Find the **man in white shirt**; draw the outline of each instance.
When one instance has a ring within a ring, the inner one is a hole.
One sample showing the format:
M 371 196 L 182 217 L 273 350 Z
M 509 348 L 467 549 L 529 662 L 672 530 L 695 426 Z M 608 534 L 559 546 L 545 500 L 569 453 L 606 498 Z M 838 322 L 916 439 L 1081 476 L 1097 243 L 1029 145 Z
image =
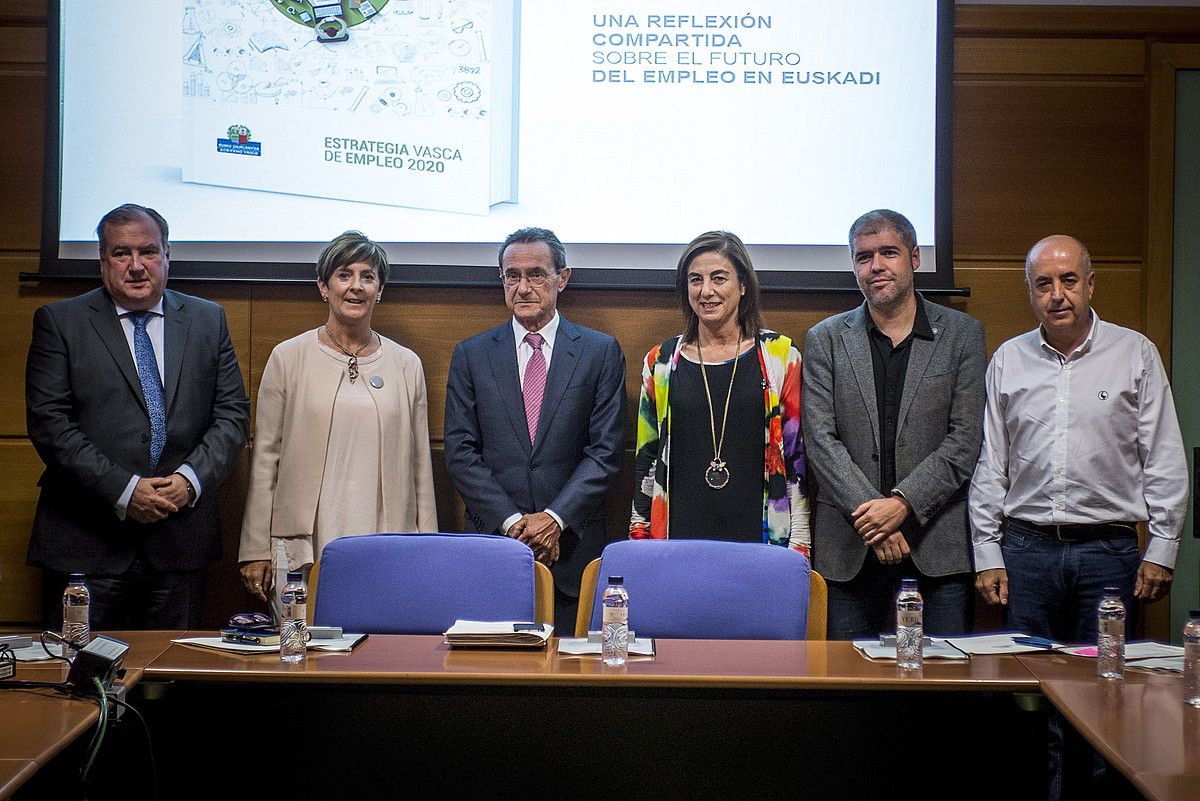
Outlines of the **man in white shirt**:
M 1170 588 L 1188 491 L 1188 471 L 1169 383 L 1156 348 L 1142 334 L 1101 320 L 1090 307 L 1095 278 L 1086 248 L 1075 238 L 1058 235 L 1043 239 L 1030 250 L 1025 264 L 1030 300 L 1041 327 L 1004 343 L 994 354 L 987 373 L 984 442 L 971 485 L 970 503 L 977 589 L 990 604 L 1007 604 L 1007 625 L 1014 630 L 1071 642 L 1096 642 L 1096 608 L 1105 587 L 1119 587 L 1126 604 L 1160 599 Z M 1138 552 L 1136 523 L 1147 520 L 1149 536 L 1144 555 Z

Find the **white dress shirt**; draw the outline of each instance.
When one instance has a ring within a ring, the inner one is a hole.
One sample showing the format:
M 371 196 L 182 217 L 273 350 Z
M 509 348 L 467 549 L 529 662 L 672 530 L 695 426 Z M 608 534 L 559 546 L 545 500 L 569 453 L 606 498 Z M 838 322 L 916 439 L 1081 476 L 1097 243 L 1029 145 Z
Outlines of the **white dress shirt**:
M 149 311 L 150 316 L 146 324 L 146 330 L 154 350 L 158 371 L 159 384 L 163 384 L 165 375 L 164 360 L 164 317 L 163 302 L 161 298 Z M 135 313 L 114 302 L 114 306 L 122 327 L 136 370 L 138 366 L 134 342 L 135 326 L 129 315 Z M 135 473 L 115 505 L 118 518 L 124 520 L 127 512 L 127 508 L 138 481 L 143 477 Z M 184 476 L 191 484 L 195 492 L 195 499 L 188 505 L 194 505 L 199 498 L 202 490 L 201 484 L 192 467 L 185 463 L 175 471 Z
M 969 504 L 976 571 L 1005 567 L 1000 546 L 1002 520 L 1013 517 L 1042 525 L 1148 521 L 1149 539 L 1143 559 L 1170 568 L 1175 564 L 1188 494 L 1187 464 L 1169 383 L 1155 346 L 1137 331 L 1101 321 L 1093 311 L 1093 325 L 1086 340 L 1067 356 L 1047 344 L 1040 328 L 1007 341 L 995 352 L 987 372 L 983 446 L 970 486 Z
M 526 369 L 534 351 L 531 345 L 524 340 L 529 331 L 514 316 L 511 321 L 516 345 L 519 384 L 523 387 Z M 537 332 L 543 337 L 542 351 L 545 361 L 548 376 L 560 318 L 556 310 L 551 320 Z M 507 534 L 509 530 L 523 515 L 518 513 L 509 516 L 502 524 L 502 530 Z M 561 529 L 565 529 L 565 525 L 559 515 L 551 509 L 544 510 L 556 521 Z

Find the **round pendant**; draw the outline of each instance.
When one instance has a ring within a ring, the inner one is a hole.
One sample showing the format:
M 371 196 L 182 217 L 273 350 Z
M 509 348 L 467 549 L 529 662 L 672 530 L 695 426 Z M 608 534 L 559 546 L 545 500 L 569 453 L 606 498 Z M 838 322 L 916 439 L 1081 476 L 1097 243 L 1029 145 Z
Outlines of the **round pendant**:
M 705 481 L 708 486 L 715 490 L 721 489 L 728 484 L 730 477 L 730 473 L 724 461 L 713 460 L 706 471 L 705 476 Z

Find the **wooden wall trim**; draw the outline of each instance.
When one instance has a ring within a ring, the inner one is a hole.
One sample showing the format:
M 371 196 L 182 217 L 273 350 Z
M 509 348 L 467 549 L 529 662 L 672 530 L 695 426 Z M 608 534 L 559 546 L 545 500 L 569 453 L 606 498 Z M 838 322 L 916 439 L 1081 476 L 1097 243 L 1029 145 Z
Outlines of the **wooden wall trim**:
M 988 38 L 956 37 L 954 69 L 956 79 L 975 74 L 996 75 L 1111 76 L 1142 76 L 1145 71 L 1145 49 L 1142 39 L 1068 39 L 1057 41 L 1051 47 L 1043 38 L 1013 37 Z
M 0 25 L 21 24 L 44 24 L 47 18 L 47 0 L 6 0 L 0 13 Z M 65 2 L 69 0 L 61 0 Z
M 1193 39 L 1200 36 L 1200 8 L 1063 6 L 968 5 L 955 7 L 955 36 L 982 36 L 1125 37 L 1141 38 L 1146 36 Z
M 1173 280 L 1175 89 L 1176 71 L 1180 69 L 1200 69 L 1200 44 L 1153 44 L 1150 52 L 1151 70 L 1148 145 L 1148 175 L 1146 265 L 1144 273 L 1145 333 L 1158 347 L 1169 373 L 1171 368 Z

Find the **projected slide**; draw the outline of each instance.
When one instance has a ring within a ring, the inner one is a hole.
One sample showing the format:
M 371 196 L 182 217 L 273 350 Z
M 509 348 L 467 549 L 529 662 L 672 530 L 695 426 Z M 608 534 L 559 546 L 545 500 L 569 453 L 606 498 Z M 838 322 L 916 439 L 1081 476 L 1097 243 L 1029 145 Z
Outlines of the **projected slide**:
M 320 3 L 193 0 L 184 8 L 183 181 L 472 214 L 486 214 L 492 204 L 513 199 L 515 19 L 511 0 L 461 0 L 450 16 L 432 3 L 347 2 Z
M 66 258 L 93 258 L 95 221 L 104 210 L 128 200 L 155 206 L 170 219 L 176 259 L 278 262 L 310 260 L 312 247 L 351 227 L 388 243 L 438 243 L 429 258 L 455 264 L 444 243 L 491 245 L 522 224 L 552 227 L 570 244 L 676 248 L 703 230 L 725 227 L 760 249 L 763 268 L 831 270 L 845 265 L 798 254 L 844 248 L 848 224 L 865 209 L 891 206 L 913 219 L 924 246 L 934 245 L 938 0 L 760 0 L 736 5 L 725 0 L 290 0 L 125 0 L 61 4 L 61 171 L 59 253 Z M 598 267 L 669 268 L 672 264 L 622 258 L 609 248 L 593 259 Z M 135 35 L 136 50 L 116 45 Z

